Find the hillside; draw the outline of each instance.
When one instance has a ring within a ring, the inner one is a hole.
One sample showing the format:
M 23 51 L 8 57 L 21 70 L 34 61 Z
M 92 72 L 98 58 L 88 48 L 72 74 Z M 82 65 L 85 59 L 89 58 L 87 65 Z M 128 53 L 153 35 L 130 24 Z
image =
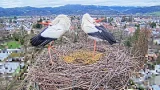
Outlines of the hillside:
M 144 14 L 149 13 L 156 12 L 160 11 L 160 6 L 143 7 L 133 7 L 117 6 L 103 6 L 87 5 L 81 5 L 77 4 L 75 5 L 68 5 L 57 7 L 46 7 L 42 8 L 30 7 L 31 6 L 25 7 L 8 8 L 0 8 L 0 16 L 19 16 L 36 15 L 44 15 L 61 14 L 72 14 L 76 15 L 76 14 L 80 15 L 86 13 L 88 13 L 98 15 L 109 15 L 126 14 L 138 14 L 136 13 Z
M 160 16 L 160 10 L 159 12 L 154 12 L 148 14 L 151 15 Z
M 152 6 L 150 7 L 139 7 L 131 9 L 128 10 L 123 12 L 123 13 L 130 14 L 134 14 L 138 13 L 143 14 L 156 12 L 160 11 L 160 6 Z

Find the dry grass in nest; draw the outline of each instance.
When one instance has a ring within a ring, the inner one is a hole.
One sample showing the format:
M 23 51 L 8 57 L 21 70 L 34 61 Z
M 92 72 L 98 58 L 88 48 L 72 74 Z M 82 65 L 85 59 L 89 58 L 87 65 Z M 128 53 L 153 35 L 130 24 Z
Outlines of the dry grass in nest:
M 94 52 L 92 51 L 88 51 L 90 50 L 86 51 L 88 50 L 80 50 L 76 51 L 72 53 L 71 53 L 68 55 L 62 57 L 65 62 L 68 63 L 77 63 L 75 64 L 80 63 L 87 65 L 85 64 L 92 64 L 98 61 L 102 58 L 103 54 L 104 53 L 96 52 L 95 51 L 95 55 Z M 93 57 L 93 53 L 94 55 Z

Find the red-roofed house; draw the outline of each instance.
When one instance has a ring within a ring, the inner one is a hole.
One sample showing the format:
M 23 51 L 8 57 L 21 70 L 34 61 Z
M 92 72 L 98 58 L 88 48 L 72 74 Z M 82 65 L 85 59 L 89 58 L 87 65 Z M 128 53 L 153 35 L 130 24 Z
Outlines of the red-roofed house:
M 126 28 L 125 31 L 128 32 L 128 35 L 133 35 L 133 33 L 134 33 L 136 29 L 133 27 L 128 27 L 130 28 Z
M 115 27 L 107 23 L 103 23 L 103 26 L 108 29 L 111 30 L 115 29 Z

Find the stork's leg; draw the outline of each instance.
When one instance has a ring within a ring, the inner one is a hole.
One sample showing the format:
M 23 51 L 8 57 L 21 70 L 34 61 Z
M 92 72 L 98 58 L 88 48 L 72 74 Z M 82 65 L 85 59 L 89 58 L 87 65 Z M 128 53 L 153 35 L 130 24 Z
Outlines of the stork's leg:
M 51 49 L 55 52 L 53 53 L 56 53 L 57 57 L 58 55 L 56 51 L 53 46 L 54 41 L 52 41 L 50 47 L 51 45 Z
M 94 59 L 96 48 L 96 40 L 94 40 L 94 47 L 93 58 Z
M 54 63 L 52 59 L 51 53 L 51 49 L 54 47 L 50 46 L 54 43 L 52 42 L 53 43 L 49 44 L 48 48 L 48 52 L 50 60 L 50 62 L 53 66 Z
M 48 52 L 50 60 L 50 62 L 53 66 L 54 63 L 52 59 L 51 52 L 51 46 L 49 44 L 48 48 Z

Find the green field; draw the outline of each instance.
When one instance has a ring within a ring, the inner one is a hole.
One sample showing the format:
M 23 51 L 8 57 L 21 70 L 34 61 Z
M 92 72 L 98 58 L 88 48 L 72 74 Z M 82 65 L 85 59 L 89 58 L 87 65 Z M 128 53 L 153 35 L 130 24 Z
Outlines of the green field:
M 1 44 L 0 47 L 0 49 L 3 49 L 4 48 Z
M 15 41 L 9 41 L 11 42 L 7 42 L 3 45 L 6 46 L 9 48 L 7 49 L 14 49 L 22 47 L 21 46 L 19 42 Z
M 160 11 L 158 12 L 148 13 L 151 15 L 160 16 Z

